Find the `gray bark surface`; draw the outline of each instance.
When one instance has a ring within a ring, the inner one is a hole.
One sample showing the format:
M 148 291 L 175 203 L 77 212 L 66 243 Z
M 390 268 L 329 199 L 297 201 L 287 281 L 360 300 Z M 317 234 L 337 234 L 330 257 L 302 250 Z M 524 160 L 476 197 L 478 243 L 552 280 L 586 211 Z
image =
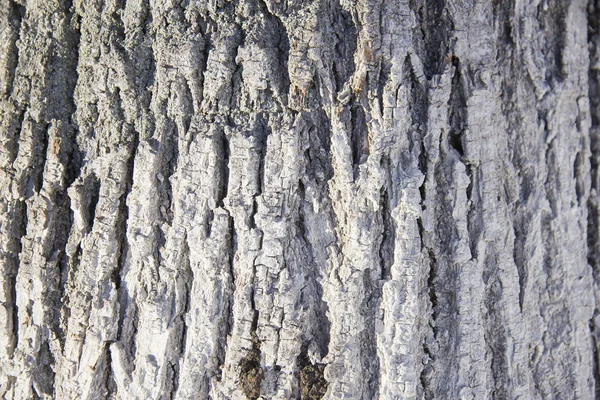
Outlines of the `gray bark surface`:
M 599 392 L 600 298 L 600 2 L 594 0 L 133 0 L 0 0 L 0 398 L 12 399 L 594 399 Z

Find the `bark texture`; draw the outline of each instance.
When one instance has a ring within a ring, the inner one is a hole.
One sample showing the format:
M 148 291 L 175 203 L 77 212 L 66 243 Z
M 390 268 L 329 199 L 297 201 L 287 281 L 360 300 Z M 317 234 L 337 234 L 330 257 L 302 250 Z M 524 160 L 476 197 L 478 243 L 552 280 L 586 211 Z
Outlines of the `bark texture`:
M 571 0 L 0 0 L 0 398 L 12 399 L 594 399 L 599 388 L 600 304 L 600 1 Z

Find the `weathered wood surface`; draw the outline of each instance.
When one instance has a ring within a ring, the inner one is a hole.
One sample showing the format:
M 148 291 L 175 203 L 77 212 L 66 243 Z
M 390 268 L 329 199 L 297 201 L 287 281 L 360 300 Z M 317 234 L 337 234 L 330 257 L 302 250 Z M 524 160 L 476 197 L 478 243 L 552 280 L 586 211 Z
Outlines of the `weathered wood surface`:
M 0 396 L 6 399 L 376 399 L 593 399 L 600 381 L 597 350 L 600 339 L 600 235 L 600 173 L 600 3 L 578 0 L 57 0 L 0 0 Z

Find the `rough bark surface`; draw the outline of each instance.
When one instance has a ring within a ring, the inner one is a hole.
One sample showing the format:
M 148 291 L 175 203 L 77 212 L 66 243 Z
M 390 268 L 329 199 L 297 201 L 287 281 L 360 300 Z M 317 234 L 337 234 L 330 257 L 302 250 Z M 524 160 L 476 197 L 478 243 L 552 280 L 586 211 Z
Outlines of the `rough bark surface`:
M 593 399 L 600 388 L 600 85 L 600 1 L 569 0 L 0 0 L 0 397 L 7 399 L 518 399 Z

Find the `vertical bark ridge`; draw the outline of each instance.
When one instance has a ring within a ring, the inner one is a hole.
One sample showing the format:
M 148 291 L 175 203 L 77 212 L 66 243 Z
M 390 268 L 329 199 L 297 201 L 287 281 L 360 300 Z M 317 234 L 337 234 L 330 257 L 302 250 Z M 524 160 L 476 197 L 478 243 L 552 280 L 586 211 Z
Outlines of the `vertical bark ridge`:
M 600 289 L 599 285 L 600 279 L 600 232 L 598 226 L 600 226 L 600 204 L 598 200 L 598 192 L 600 188 L 600 132 L 599 128 L 600 120 L 600 81 L 599 77 L 600 63 L 600 4 L 591 0 L 588 4 L 588 42 L 590 54 L 589 75 L 589 91 L 588 96 L 590 103 L 591 122 L 590 131 L 590 154 L 591 179 L 590 196 L 587 203 L 588 220 L 587 225 L 587 245 L 588 249 L 587 260 L 593 270 L 595 307 L 593 316 L 590 322 L 590 328 L 594 349 L 594 381 L 596 398 L 600 395 L 600 313 L 598 305 L 600 301 Z
M 52 353 L 61 347 L 56 343 L 58 319 L 54 303 L 59 299 L 60 265 L 66 237 L 61 228 L 69 229 L 68 206 L 65 202 L 65 182 L 69 179 L 68 160 L 72 151 L 72 130 L 69 123 L 73 109 L 72 96 L 74 85 L 73 73 L 76 63 L 72 46 L 76 44 L 70 21 L 70 14 L 60 2 L 44 11 L 31 10 L 27 17 L 24 6 L 13 3 L 12 10 L 15 18 L 19 19 L 19 48 L 13 48 L 7 62 L 14 62 L 14 70 L 7 77 L 12 88 L 8 102 L 17 105 L 18 115 L 4 119 L 5 123 L 16 117 L 19 126 L 13 126 L 23 133 L 15 137 L 10 133 L 7 155 L 16 179 L 12 194 L 23 207 L 17 207 L 15 216 L 24 221 L 16 228 L 21 229 L 19 236 L 14 238 L 22 242 L 19 246 L 20 267 L 17 274 L 17 262 L 7 274 L 14 277 L 13 316 L 10 320 L 13 326 L 14 339 L 19 334 L 23 339 L 19 342 L 13 342 L 13 360 L 4 359 L 5 365 L 11 365 L 16 370 L 23 369 L 23 374 L 12 380 L 14 393 L 25 396 L 35 391 L 40 396 L 51 394 L 54 377 L 51 367 L 55 357 Z M 30 19 L 55 13 L 54 24 L 41 24 L 33 29 Z M 29 289 L 17 290 L 24 282 L 38 282 L 40 296 L 29 293 Z M 29 357 L 40 357 L 40 364 L 36 369 L 23 368 L 23 360 Z M 30 48 L 27 44 L 32 40 L 39 42 L 39 35 L 46 36 L 48 32 L 54 32 L 55 38 Z M 27 333 L 17 328 L 20 320 L 35 325 Z M 38 71 L 28 71 L 28 65 L 40 61 Z M 60 85 L 63 91 L 50 91 L 46 86 Z M 23 91 L 22 82 L 29 81 L 29 90 Z M 34 318 L 32 314 L 32 306 L 38 310 Z M 43 227 L 47 230 L 41 234 L 37 233 Z M 9 224 L 7 232 L 12 230 Z M 38 55 L 42 60 L 35 60 Z M 42 266 L 33 267 L 34 263 Z
M 20 35 L 21 25 L 26 13 L 26 9 L 25 5 L 13 0 L 4 0 L 2 7 L 2 25 L 4 29 L 5 40 L 0 51 L 1 56 L 0 60 L 4 78 L 3 85 L 1 92 L 3 99 L 8 98 L 13 90 L 13 85 L 15 77 L 15 71 L 18 64 L 18 56 L 17 41 Z
M 0 355 L 3 364 L 8 365 L 13 355 L 17 340 L 18 330 L 18 311 L 16 304 L 16 277 L 18 265 L 18 255 L 21 251 L 20 238 L 25 233 L 26 215 L 22 210 L 25 205 L 22 201 L 12 199 L 12 194 L 8 187 L 3 186 L 0 203 L 3 211 L 0 222 L 3 234 L 0 250 L 1 257 L 0 266 L 3 277 L 0 292 L 2 318 L 5 322 L 2 327 L 4 341 Z M 17 143 L 24 116 L 24 111 L 15 106 L 11 100 L 18 61 L 18 55 L 17 42 L 25 12 L 25 6 L 11 1 L 3 1 L 1 19 L 5 37 L 1 54 L 3 82 L 2 93 L 2 127 L 0 133 L 0 138 L 2 145 L 0 174 L 5 181 L 12 173 L 12 164 L 17 155 Z M 3 393 L 10 391 L 14 381 L 2 370 Z M 10 212 L 14 213 L 12 218 L 8 217 Z

